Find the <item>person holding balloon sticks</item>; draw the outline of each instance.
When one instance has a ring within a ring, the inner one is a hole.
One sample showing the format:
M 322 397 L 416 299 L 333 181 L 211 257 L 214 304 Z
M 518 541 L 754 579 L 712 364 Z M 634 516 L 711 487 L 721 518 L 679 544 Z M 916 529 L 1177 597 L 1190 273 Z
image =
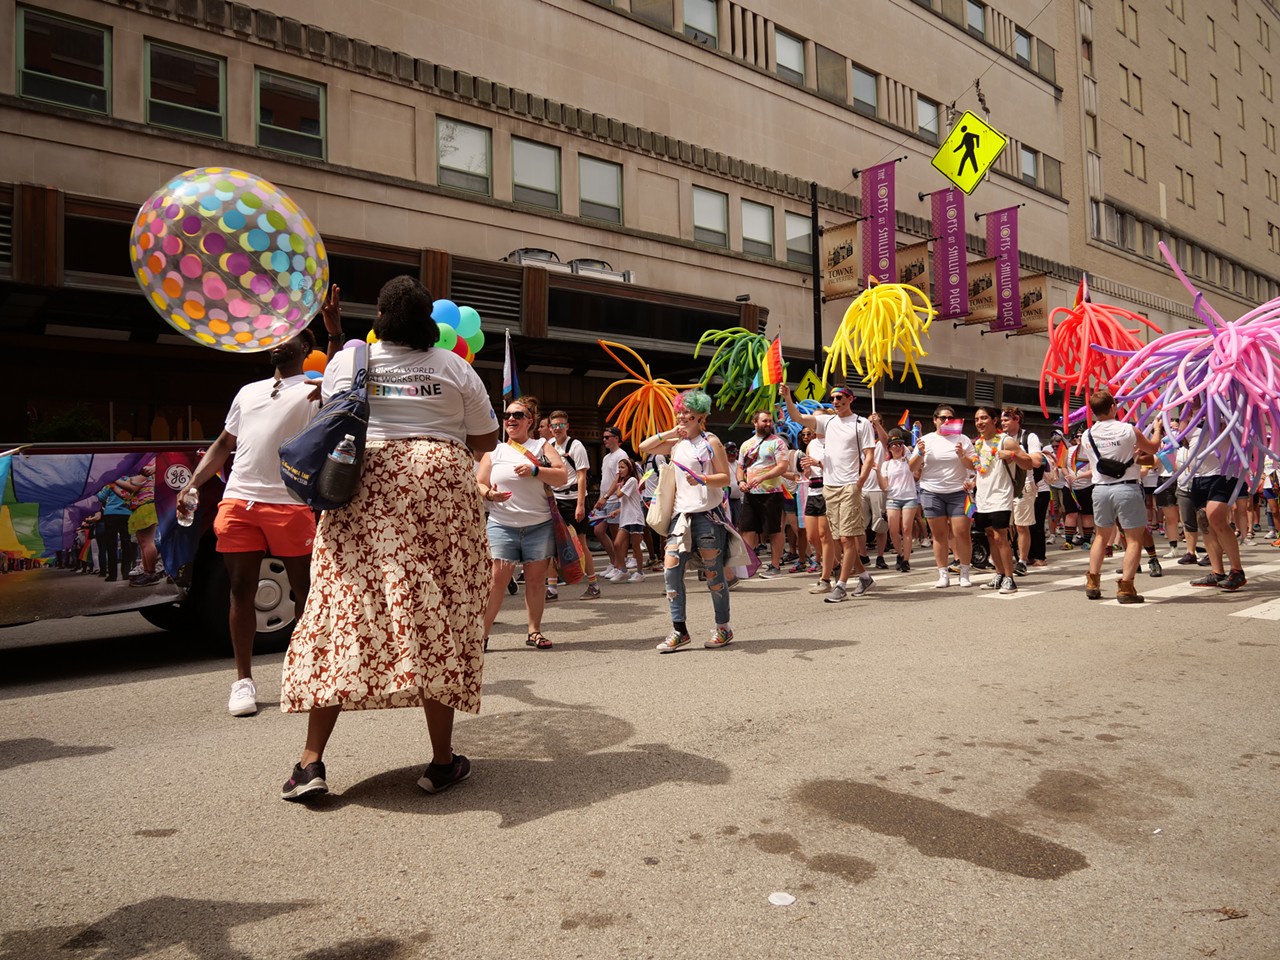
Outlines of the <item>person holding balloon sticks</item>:
M 746 551 L 726 512 L 724 489 L 732 480 L 726 454 L 720 439 L 705 430 L 711 407 L 710 397 L 698 388 L 679 394 L 674 400 L 676 427 L 642 440 L 639 450 L 643 457 L 665 453 L 677 470 L 673 515 L 665 546 L 664 579 L 673 631 L 655 648 L 661 654 L 673 653 L 692 643 L 686 620 L 685 567 L 696 548 L 703 563 L 716 626 L 703 646 L 708 649 L 724 648 L 735 638 L 730 623 L 730 600 L 725 568 L 731 544 L 745 556 Z
M 283 667 L 281 709 L 308 714 L 305 744 L 281 797 L 298 801 L 328 791 L 323 755 L 341 711 L 410 707 L 424 710 L 432 758 L 417 783 L 427 793 L 438 793 L 468 778 L 471 761 L 451 749 L 455 711 L 480 712 L 483 662 L 483 614 L 488 596 L 488 576 L 478 560 L 486 548 L 482 503 L 473 472 L 475 455 L 494 449 L 499 426 L 484 384 L 465 358 L 438 346 L 442 324 L 431 317 L 456 304 L 433 300 L 425 287 L 411 276 L 388 280 L 379 293 L 373 331 L 378 339 L 368 350 L 369 425 L 359 486 L 348 506 L 323 512 L 316 532 L 311 595 L 294 633 Z M 358 352 L 348 349 L 333 356 L 324 373 L 323 390 L 326 399 L 351 388 Z

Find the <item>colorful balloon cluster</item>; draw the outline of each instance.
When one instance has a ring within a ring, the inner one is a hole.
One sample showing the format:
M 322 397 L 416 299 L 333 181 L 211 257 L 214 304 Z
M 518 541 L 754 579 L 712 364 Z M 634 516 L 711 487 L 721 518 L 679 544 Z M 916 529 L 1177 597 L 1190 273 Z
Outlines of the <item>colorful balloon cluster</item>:
M 673 402 L 679 391 L 697 386 L 697 384 L 674 384 L 663 378 L 654 379 L 646 362 L 633 349 L 618 343 L 598 339 L 599 346 L 631 377 L 617 380 L 610 384 L 600 396 L 598 404 L 602 405 L 607 395 L 616 387 L 635 383 L 636 389 L 616 403 L 605 419 L 619 429 L 623 440 L 646 437 L 672 429 L 675 424 Z M 633 357 L 640 369 L 633 370 L 611 348 L 625 351 Z
M 696 360 L 704 344 L 715 343 L 716 348 L 699 383 L 705 390 L 715 376 L 721 377 L 721 387 L 713 398 L 717 406 L 736 413 L 734 425 L 760 410 L 771 410 L 778 400 L 777 384 L 763 384 L 761 376 L 762 364 L 772 342 L 764 336 L 741 327 L 720 330 L 708 330 L 699 339 L 693 355 Z
M 1248 484 L 1261 476 L 1263 460 L 1280 442 L 1280 298 L 1264 303 L 1231 323 L 1224 320 L 1205 300 L 1161 243 L 1160 250 L 1194 299 L 1194 310 L 1204 321 L 1207 328 L 1170 332 L 1131 353 L 1112 379 L 1118 402 L 1132 404 L 1151 398 L 1138 421 L 1144 430 L 1156 417 L 1161 417 L 1166 434 L 1180 440 L 1199 432 L 1184 465 L 1174 467 L 1173 475 L 1164 485 L 1175 482 L 1179 473 L 1196 470 L 1208 456 L 1217 455 L 1222 465 L 1216 472 Z M 1185 423 L 1180 434 L 1171 425 L 1179 410 Z
M 308 218 L 291 199 L 266 180 L 234 168 L 206 167 L 187 171 L 162 186 L 140 207 L 130 236 L 130 255 L 134 273 L 152 305 L 172 327 L 195 342 L 217 349 L 249 353 L 267 350 L 305 328 L 322 306 L 329 283 L 329 268 L 323 241 Z
M 1048 393 L 1063 390 L 1063 424 L 1069 424 L 1072 419 L 1092 418 L 1087 402 L 1089 393 L 1112 382 L 1123 362 L 1121 358 L 1143 348 L 1138 336 L 1143 324 L 1158 336 L 1162 330 L 1146 318 L 1117 306 L 1084 300 L 1072 308 L 1058 307 L 1049 314 L 1047 329 L 1049 344 L 1041 370 L 1040 399 L 1042 412 L 1048 417 Z M 1071 395 L 1083 398 L 1087 403 L 1074 414 L 1069 409 Z M 1130 328 L 1125 322 L 1141 325 Z
M 456 353 L 470 364 L 485 344 L 485 338 L 481 328 L 481 319 L 477 311 L 468 306 L 460 306 L 448 299 L 437 299 L 433 304 L 431 319 L 436 322 L 439 332 L 436 347 Z M 378 342 L 376 334 L 371 329 L 365 340 L 370 344 Z
M 910 284 L 880 283 L 873 276 L 868 278 L 868 286 L 846 310 L 824 364 L 822 380 L 825 385 L 838 361 L 842 376 L 847 378 L 850 361 L 861 376 L 862 382 L 870 387 L 886 374 L 893 375 L 893 354 L 898 351 L 904 356 L 901 380 L 905 381 L 908 372 L 913 373 L 918 387 L 923 386 L 915 361 L 927 355 L 920 338 L 927 336 L 932 319 L 937 313 L 926 294 Z

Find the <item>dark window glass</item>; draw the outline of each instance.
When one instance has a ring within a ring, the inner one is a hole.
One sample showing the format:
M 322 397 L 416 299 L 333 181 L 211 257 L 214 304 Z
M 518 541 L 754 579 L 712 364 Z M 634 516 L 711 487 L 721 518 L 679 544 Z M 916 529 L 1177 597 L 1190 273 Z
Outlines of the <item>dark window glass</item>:
M 820 45 L 816 45 L 816 62 L 818 86 L 819 92 L 842 102 L 847 102 L 848 93 L 847 74 L 847 62 L 844 56 Z
M 148 122 L 214 137 L 225 136 L 222 80 L 223 62 L 188 51 L 153 43 L 149 45 L 149 97 L 147 107 Z
M 259 109 L 258 140 L 259 146 L 323 159 L 325 154 L 324 131 L 324 91 L 322 86 L 295 78 L 264 72 L 258 72 L 258 103 Z
M 674 20 L 672 0 L 632 0 L 631 7 L 632 12 L 636 17 L 653 23 L 669 30 L 673 27 Z
M 128 255 L 131 223 L 67 215 L 64 222 L 64 266 L 67 271 L 126 277 L 135 275 Z
M 20 75 L 20 94 L 24 97 L 49 101 L 104 114 L 110 110 L 109 82 L 110 40 L 107 29 L 46 16 L 24 8 L 21 13 L 22 33 Z

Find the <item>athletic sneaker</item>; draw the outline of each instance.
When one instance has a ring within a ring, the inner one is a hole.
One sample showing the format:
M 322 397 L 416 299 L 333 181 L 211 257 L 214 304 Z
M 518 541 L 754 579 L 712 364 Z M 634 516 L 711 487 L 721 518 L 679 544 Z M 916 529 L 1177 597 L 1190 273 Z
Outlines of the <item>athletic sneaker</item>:
M 130 585 L 136 587 L 144 587 L 153 585 L 162 581 L 166 576 L 162 573 L 157 571 L 150 574 L 144 573 L 137 577 L 129 579 Z
M 1010 595 L 1018 593 L 1018 588 L 1013 577 L 1006 577 L 1002 586 L 1000 587 L 999 592 L 1002 595 Z
M 673 630 L 669 636 L 656 647 L 657 651 L 662 654 L 671 653 L 689 644 L 692 641 L 689 635 Z
M 584 600 L 600 599 L 601 593 L 598 583 L 589 583 L 579 599 Z
M 289 800 L 299 800 L 313 794 L 324 794 L 329 792 L 325 778 L 325 768 L 323 762 L 316 761 L 303 768 L 300 764 L 296 764 L 289 779 L 284 784 L 282 790 L 282 799 Z
M 1160 577 L 1164 574 L 1159 560 L 1156 556 L 1150 556 L 1148 560 L 1148 572 L 1151 577 Z
M 930 537 L 924 537 L 920 543 L 921 548 L 930 548 L 932 545 L 932 541 Z
M 1207 554 L 1201 557 L 1197 560 L 1197 564 L 1202 567 L 1207 567 L 1211 566 L 1211 562 Z
M 820 579 L 815 585 L 809 588 L 809 593 L 816 595 L 829 593 L 832 588 L 830 581 L 826 580 Z
M 1183 556 L 1183 554 L 1179 547 L 1176 545 L 1171 546 L 1168 552 L 1164 556 L 1165 559 L 1177 559 Z
M 938 571 L 938 579 L 935 584 L 935 588 L 946 588 L 950 586 L 950 578 L 949 569 L 943 568 Z
M 950 573 L 959 574 L 960 572 L 960 565 L 958 561 L 954 561 L 949 564 L 947 569 Z
M 553 601 L 558 600 L 558 590 L 554 587 L 546 587 L 546 601 Z
M 507 582 L 507 591 L 509 594 L 514 596 L 518 591 L 518 587 L 517 583 L 514 579 Z
M 873 577 L 867 573 L 860 575 L 852 591 L 852 596 L 857 597 L 862 597 L 874 583 Z
M 777 567 L 769 564 L 759 569 L 758 576 L 762 579 L 772 579 L 781 576 L 782 571 Z
M 798 560 L 787 572 L 791 574 L 804 573 L 808 571 L 809 564 L 803 560 Z
M 1193 565 L 1197 563 L 1197 557 L 1192 553 L 1189 552 L 1182 555 L 1177 561 L 1178 565 Z
M 905 573 L 911 570 L 909 560 L 900 560 L 900 570 Z
M 605 578 L 612 579 L 614 575 L 620 572 L 617 567 L 610 563 L 606 568 L 601 575 Z
M 704 648 L 711 649 L 721 648 L 732 642 L 734 635 L 731 628 L 718 626 L 708 640 L 704 642 Z
M 888 566 L 883 555 L 878 555 L 875 560 L 875 569 L 887 570 Z
M 252 678 L 245 678 L 236 681 L 232 686 L 228 706 L 229 715 L 237 717 L 251 716 L 259 712 L 256 700 L 256 687 Z
M 900 555 L 896 560 L 895 565 L 896 570 L 900 572 L 905 572 L 903 568 L 904 562 Z
M 1248 583 L 1243 570 L 1231 570 L 1228 576 L 1217 584 L 1220 589 L 1230 592 L 1234 592 Z
M 1014 571 L 1015 575 L 1019 576 L 1023 576 L 1027 574 L 1028 570 L 1026 563 L 1021 560 L 1015 562 Z
M 1211 572 L 1191 581 L 1189 585 L 1200 587 L 1216 587 L 1222 584 L 1228 578 L 1224 575 Z
M 468 778 L 471 771 L 471 765 L 467 757 L 455 753 L 450 763 L 441 765 L 433 763 L 428 765 L 423 775 L 418 781 L 418 785 L 427 792 L 432 794 L 441 792 Z
M 1069 538 L 1064 540 L 1061 549 L 1064 551 L 1068 551 L 1076 549 L 1076 545 Z
M 645 576 L 637 570 L 631 573 L 627 578 L 627 583 L 641 583 L 645 581 Z
M 835 603 L 844 602 L 848 597 L 846 588 L 842 585 L 836 584 L 832 589 L 829 595 L 824 598 L 824 602 L 829 603 Z
M 612 582 L 618 583 L 626 580 L 628 575 L 626 570 L 616 568 L 612 568 L 612 573 L 606 572 L 605 576 Z
M 997 573 L 991 581 L 983 584 L 980 588 L 982 590 L 999 590 L 1002 586 L 1005 578 L 1001 575 Z
M 970 576 L 966 573 L 962 572 L 959 578 L 958 585 L 962 588 L 971 588 L 973 584 Z

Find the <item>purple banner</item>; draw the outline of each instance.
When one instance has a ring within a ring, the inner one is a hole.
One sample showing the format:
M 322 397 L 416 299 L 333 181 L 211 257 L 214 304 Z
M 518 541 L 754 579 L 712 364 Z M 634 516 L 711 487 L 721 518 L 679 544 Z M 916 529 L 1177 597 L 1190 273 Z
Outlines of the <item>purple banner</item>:
M 863 281 L 869 276 L 875 276 L 879 282 L 894 283 L 898 275 L 896 264 L 896 241 L 895 162 L 891 161 L 862 170 L 862 215 L 866 219 L 862 239 Z
M 991 321 L 989 329 L 993 332 L 1018 330 L 1022 325 L 1019 279 L 1019 264 L 1017 206 L 990 212 L 986 215 L 988 256 L 995 259 L 996 285 L 996 318 Z
M 938 311 L 938 320 L 958 319 L 969 314 L 968 278 L 965 225 L 964 195 L 956 186 L 934 191 L 931 196 L 931 225 L 934 236 L 933 265 L 934 306 Z

